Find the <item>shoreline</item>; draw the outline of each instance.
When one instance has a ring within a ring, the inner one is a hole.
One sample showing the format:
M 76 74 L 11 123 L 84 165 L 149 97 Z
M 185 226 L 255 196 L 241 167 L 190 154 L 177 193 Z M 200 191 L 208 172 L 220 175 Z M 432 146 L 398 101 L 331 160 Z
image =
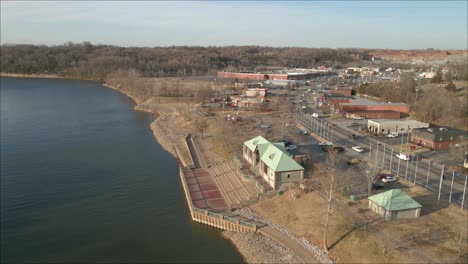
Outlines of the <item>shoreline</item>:
M 236 251 L 241 255 L 245 262 L 250 263 L 278 263 L 279 260 L 283 263 L 297 263 L 301 262 L 297 255 L 288 248 L 283 246 L 278 242 L 258 233 L 253 233 L 232 232 L 223 230 L 219 230 L 222 238 L 228 240 Z M 133 110 L 150 113 L 158 117 L 149 125 L 154 137 L 159 145 L 177 160 L 177 154 L 175 150 L 175 144 L 174 139 L 171 139 L 169 131 L 165 131 L 167 128 L 167 120 L 172 117 L 177 119 L 177 116 L 163 112 L 159 113 L 144 106 L 144 102 L 123 89 L 120 85 L 106 83 L 105 80 L 96 80 L 65 77 L 54 75 L 38 75 L 8 74 L 0 73 L 0 77 L 27 78 L 62 79 L 99 81 L 103 87 L 118 91 L 133 100 L 134 104 Z
M 10 73 L 0 72 L 0 77 L 21 78 L 31 78 L 52 79 L 57 79 L 76 80 L 80 80 L 93 81 L 104 82 L 104 79 L 88 78 L 79 77 L 73 76 L 62 76 L 55 74 L 28 74 Z

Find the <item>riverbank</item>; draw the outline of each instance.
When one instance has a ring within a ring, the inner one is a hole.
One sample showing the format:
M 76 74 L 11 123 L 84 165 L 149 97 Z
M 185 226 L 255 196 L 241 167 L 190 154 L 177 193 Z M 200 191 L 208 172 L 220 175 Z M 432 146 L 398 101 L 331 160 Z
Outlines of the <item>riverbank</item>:
M 144 101 L 133 95 L 117 84 L 113 84 L 105 83 L 103 86 L 120 92 L 126 95 L 135 102 L 134 110 L 143 111 L 159 116 L 150 125 L 155 138 L 162 147 L 174 157 L 179 157 L 187 162 L 189 160 L 189 154 L 186 149 L 185 138 L 189 133 L 199 134 L 195 127 L 196 115 L 191 118 L 189 118 L 181 112 L 181 105 L 186 103 L 168 102 L 163 99 L 161 103 L 154 98 Z M 223 231 L 222 233 L 224 238 L 229 240 L 241 254 L 247 263 L 275 263 L 279 262 L 294 263 L 301 262 L 299 258 L 290 250 L 286 248 L 279 243 L 263 235 L 259 234 L 238 233 Z M 209 164 L 219 163 L 223 160 L 210 150 L 209 137 L 208 135 L 208 139 L 203 140 L 202 152 Z M 31 75 L 26 78 L 48 78 L 44 75 L 40 77 Z M 2 77 L 13 77 L 22 78 L 23 75 L 7 76 Z M 68 79 L 56 76 L 51 79 Z M 176 152 L 175 148 L 179 150 L 178 156 Z
M 28 74 L 8 73 L 0 72 L 0 77 L 22 78 L 34 78 L 55 79 L 61 79 L 76 80 L 80 80 L 97 81 L 102 82 L 105 80 L 101 79 L 91 78 L 87 78 L 72 76 L 61 76 L 54 74 Z

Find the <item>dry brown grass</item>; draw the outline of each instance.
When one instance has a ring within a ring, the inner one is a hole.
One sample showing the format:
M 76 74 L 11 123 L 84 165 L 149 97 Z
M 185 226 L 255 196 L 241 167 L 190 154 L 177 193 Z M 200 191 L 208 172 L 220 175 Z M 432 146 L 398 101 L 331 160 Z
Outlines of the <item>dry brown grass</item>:
M 444 208 L 436 205 L 434 195 L 420 187 L 411 187 L 408 192 L 427 209 L 420 218 L 388 222 L 380 220 L 371 223 L 367 229 L 357 228 L 352 230 L 352 218 L 356 217 L 369 220 L 378 219 L 378 215 L 372 212 L 358 213 L 358 208 L 367 209 L 367 200 L 362 200 L 350 206 L 346 205 L 346 199 L 341 200 L 343 206 L 332 216 L 329 240 L 331 244 L 337 241 L 350 230 L 352 231 L 331 248 L 330 253 L 335 260 L 340 263 L 416 263 L 427 262 L 454 263 L 466 261 L 466 254 L 464 258 L 458 257 L 458 234 L 467 234 L 467 212 L 452 205 Z M 297 199 L 291 199 L 291 190 L 281 195 L 260 202 L 252 206 L 253 210 L 277 223 L 286 227 L 297 235 L 305 237 L 317 245 L 321 245 L 323 213 L 326 205 L 324 200 L 317 192 L 307 193 L 301 193 Z M 429 231 L 433 234 L 437 232 L 442 233 L 442 239 L 429 239 Z M 410 240 L 412 234 L 414 239 Z

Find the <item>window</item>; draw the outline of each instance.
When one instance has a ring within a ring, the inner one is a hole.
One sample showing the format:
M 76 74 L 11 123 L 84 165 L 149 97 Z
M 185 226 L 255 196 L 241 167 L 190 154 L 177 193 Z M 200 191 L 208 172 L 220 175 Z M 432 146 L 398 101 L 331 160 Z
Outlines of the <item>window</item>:
M 287 174 L 287 179 L 290 179 L 290 174 Z

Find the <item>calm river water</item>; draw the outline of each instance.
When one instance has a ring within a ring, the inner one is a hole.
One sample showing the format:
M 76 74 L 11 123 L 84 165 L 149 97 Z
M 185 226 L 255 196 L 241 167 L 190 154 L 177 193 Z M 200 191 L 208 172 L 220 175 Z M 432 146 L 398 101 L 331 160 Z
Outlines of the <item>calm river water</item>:
M 1 78 L 1 177 L 0 207 L 1 217 L 1 263 L 24 262 L 120 262 L 124 263 L 187 262 L 242 262 L 241 256 L 228 241 L 222 239 L 218 230 L 191 221 L 178 174 L 178 166 L 174 158 L 162 149 L 153 136 L 149 126 L 151 115 L 133 110 L 133 102 L 127 97 L 114 90 L 104 88 L 98 83 L 85 81 Z

